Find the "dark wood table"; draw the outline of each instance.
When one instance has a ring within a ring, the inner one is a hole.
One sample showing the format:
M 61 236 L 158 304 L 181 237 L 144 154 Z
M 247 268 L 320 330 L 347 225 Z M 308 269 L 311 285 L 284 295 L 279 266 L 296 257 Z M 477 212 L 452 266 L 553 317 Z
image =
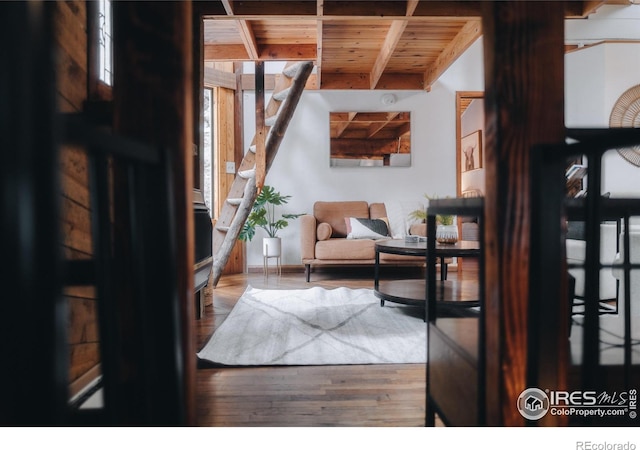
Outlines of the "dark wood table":
M 425 242 L 407 242 L 403 239 L 393 239 L 376 242 L 375 247 L 375 263 L 374 290 L 375 294 L 381 301 L 381 307 L 387 301 L 403 304 L 424 306 L 426 299 L 426 279 L 387 280 L 380 281 L 380 253 L 384 253 L 411 256 L 424 256 L 426 261 L 427 250 Z M 441 264 L 441 278 L 437 285 L 437 289 L 443 301 L 455 303 L 472 301 L 477 298 L 477 282 L 451 281 L 446 280 L 445 258 L 469 256 L 477 258 L 480 254 L 479 242 L 473 241 L 459 241 L 455 244 L 436 244 L 435 253 Z

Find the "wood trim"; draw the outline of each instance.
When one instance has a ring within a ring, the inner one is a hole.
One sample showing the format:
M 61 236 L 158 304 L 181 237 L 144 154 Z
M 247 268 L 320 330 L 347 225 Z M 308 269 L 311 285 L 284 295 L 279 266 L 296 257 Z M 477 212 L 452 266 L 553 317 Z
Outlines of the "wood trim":
M 462 176 L 461 165 L 461 156 L 462 120 L 462 99 L 480 99 L 484 98 L 484 91 L 457 91 L 456 94 L 456 197 L 462 197 L 461 180 Z M 463 270 L 464 258 L 458 258 L 458 265 L 457 269 L 459 273 Z M 461 230 L 462 224 L 461 218 L 458 218 L 458 229 Z
M 316 89 L 321 89 L 321 85 L 322 81 L 321 77 L 323 60 L 322 62 L 323 54 L 323 31 L 324 27 L 323 24 L 322 17 L 324 13 L 324 1 L 318 1 L 316 14 L 318 18 L 317 22 L 316 35 L 316 56 L 315 60 L 316 70 Z
M 101 364 L 97 364 L 88 370 L 82 375 L 71 383 L 70 382 L 69 389 L 69 394 L 70 398 L 74 397 L 92 383 L 95 379 L 101 375 Z
M 626 39 L 622 40 L 604 40 L 594 43 L 586 44 L 582 46 L 574 45 L 565 45 L 565 53 L 571 53 L 595 47 L 600 45 L 607 44 L 640 44 L 640 40 L 633 40 Z
M 204 51 L 203 47 L 204 37 L 204 25 L 199 8 L 202 2 L 194 2 L 194 9 L 192 13 L 192 30 L 193 40 L 192 44 L 193 60 L 193 135 L 192 139 L 193 149 L 192 155 L 193 163 L 193 188 L 202 191 L 204 190 L 204 113 L 203 115 L 204 107 L 203 90 L 205 86 L 205 75 L 207 68 L 204 67 Z
M 227 72 L 220 70 L 208 67 L 204 67 L 204 82 L 203 80 L 204 87 L 212 88 L 215 87 L 222 87 L 227 89 L 234 90 L 237 88 L 236 74 L 231 72 Z
M 484 91 L 457 91 L 456 94 L 456 196 L 460 198 L 462 194 L 461 185 L 461 149 L 462 127 L 461 121 L 463 112 L 461 103 L 462 99 L 480 99 L 484 98 Z

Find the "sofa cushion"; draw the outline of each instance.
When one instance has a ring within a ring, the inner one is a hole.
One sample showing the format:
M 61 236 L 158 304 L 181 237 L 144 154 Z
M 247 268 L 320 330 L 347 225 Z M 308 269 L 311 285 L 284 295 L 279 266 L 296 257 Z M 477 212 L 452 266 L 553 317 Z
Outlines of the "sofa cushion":
M 413 216 L 413 212 L 419 210 L 424 211 L 425 207 L 423 203 L 416 201 L 389 201 L 384 204 L 389 222 L 390 228 L 390 235 L 395 239 L 403 239 L 409 232 L 411 225 L 421 223 L 422 219 L 417 218 Z
M 327 222 L 333 229 L 332 237 L 346 237 L 347 233 L 346 225 L 344 219 L 346 217 L 369 218 L 369 207 L 367 201 L 351 201 L 329 202 L 318 201 L 314 204 L 313 213 L 318 223 Z
M 333 232 L 333 230 L 330 224 L 325 222 L 321 223 L 317 226 L 317 240 L 322 241 L 330 239 Z
M 344 219 L 347 227 L 347 239 L 379 239 L 388 237 L 388 225 L 383 219 L 367 219 L 348 217 Z
M 373 260 L 375 256 L 374 240 L 364 239 L 333 238 L 325 241 L 318 241 L 316 244 L 316 249 L 315 253 L 316 259 L 335 260 Z
M 371 203 L 369 207 L 369 217 L 372 219 L 386 218 L 387 214 L 386 209 L 384 203 Z

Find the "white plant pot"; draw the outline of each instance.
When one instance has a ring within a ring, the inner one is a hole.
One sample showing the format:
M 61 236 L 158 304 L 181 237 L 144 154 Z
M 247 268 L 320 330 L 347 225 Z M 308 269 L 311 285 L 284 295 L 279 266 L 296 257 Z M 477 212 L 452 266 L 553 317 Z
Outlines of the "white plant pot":
M 458 240 L 458 230 L 457 225 L 438 225 L 436 229 L 436 241 L 442 244 L 455 244 Z
M 277 257 L 281 256 L 281 238 L 278 237 L 274 238 L 263 238 L 263 256 L 268 257 Z

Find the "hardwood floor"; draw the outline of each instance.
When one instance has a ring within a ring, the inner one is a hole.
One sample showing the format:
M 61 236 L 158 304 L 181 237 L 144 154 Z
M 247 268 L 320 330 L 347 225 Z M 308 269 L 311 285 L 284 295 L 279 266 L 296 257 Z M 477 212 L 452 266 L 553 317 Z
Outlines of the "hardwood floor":
M 228 427 L 300 427 L 340 426 L 413 427 L 423 426 L 425 422 L 425 364 L 387 364 L 381 365 L 303 366 L 240 368 L 199 368 L 197 374 L 197 399 L 198 425 Z M 215 330 L 225 319 L 247 286 L 272 289 L 296 289 L 317 286 L 333 288 L 342 286 L 356 288 L 373 288 L 373 270 L 341 268 L 313 273 L 310 284 L 305 282 L 303 273 L 283 273 L 280 277 L 270 274 L 267 279 L 261 274 L 246 274 L 223 276 L 213 293 L 213 306 L 206 306 L 203 318 L 197 321 L 197 349 L 202 348 Z M 465 264 L 465 270 L 459 274 L 451 269 L 449 279 L 478 279 L 474 267 Z M 413 268 L 414 272 L 411 276 L 421 277 L 421 273 Z

